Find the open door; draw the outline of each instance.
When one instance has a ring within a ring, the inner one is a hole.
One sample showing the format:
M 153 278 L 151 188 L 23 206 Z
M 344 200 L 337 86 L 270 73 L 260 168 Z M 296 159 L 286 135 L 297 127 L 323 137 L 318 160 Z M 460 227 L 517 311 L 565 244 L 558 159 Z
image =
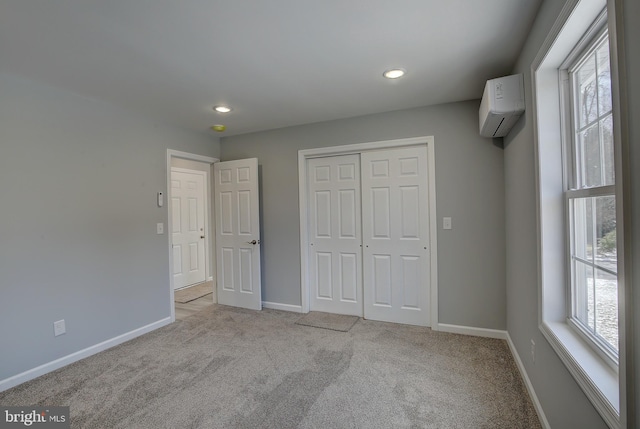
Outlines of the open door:
M 259 211 L 258 162 L 256 158 L 214 163 L 215 189 L 216 252 L 217 267 L 216 271 L 218 303 L 227 305 L 257 310 L 262 309 L 261 288 Z

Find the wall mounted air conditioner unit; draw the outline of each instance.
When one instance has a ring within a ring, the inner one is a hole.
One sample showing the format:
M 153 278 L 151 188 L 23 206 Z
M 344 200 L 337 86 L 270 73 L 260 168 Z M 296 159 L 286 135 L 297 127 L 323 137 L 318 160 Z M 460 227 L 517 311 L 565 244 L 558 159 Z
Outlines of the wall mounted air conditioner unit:
M 487 81 L 485 87 L 479 111 L 479 123 L 480 135 L 486 137 L 501 137 L 505 136 L 523 113 L 525 109 L 524 98 L 524 86 L 522 73 L 498 78 Z

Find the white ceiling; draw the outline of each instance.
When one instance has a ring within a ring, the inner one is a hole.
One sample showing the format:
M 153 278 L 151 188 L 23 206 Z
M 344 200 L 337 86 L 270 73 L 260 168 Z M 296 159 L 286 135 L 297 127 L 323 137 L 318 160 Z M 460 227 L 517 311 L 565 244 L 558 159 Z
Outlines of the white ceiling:
M 0 0 L 0 72 L 17 74 L 139 111 L 159 120 L 202 132 L 218 122 L 228 126 L 222 136 L 428 105 L 480 98 L 485 80 L 510 73 L 541 0 L 199 0 Z M 408 70 L 407 76 L 394 82 L 383 78 L 383 70 L 398 66 Z M 235 111 L 224 116 L 211 111 L 213 104 L 230 104 Z

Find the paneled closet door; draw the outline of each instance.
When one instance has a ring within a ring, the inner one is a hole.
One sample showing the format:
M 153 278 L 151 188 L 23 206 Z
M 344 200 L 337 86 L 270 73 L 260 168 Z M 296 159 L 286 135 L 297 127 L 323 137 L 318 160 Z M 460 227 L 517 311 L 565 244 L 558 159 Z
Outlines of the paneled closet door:
M 309 243 L 310 310 L 362 316 L 363 312 L 362 299 L 362 266 L 361 225 L 360 156 L 356 154 L 308 159 Z
M 362 170 L 362 205 L 364 308 L 364 317 L 369 319 L 416 325 L 429 326 L 430 259 L 429 254 L 428 168 L 426 147 L 422 146 L 367 152 L 361 154 Z

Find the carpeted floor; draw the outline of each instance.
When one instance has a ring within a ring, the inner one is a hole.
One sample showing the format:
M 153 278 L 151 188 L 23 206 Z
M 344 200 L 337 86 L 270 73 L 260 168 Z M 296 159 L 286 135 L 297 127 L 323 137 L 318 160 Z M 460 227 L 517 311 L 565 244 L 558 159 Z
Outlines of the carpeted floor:
M 31 381 L 0 394 L 0 405 L 70 405 L 73 428 L 444 428 L 541 428 L 505 341 L 434 332 L 426 328 L 361 320 L 346 333 L 297 325 L 299 314 L 268 310 L 257 312 L 215 305 L 195 315 Z

